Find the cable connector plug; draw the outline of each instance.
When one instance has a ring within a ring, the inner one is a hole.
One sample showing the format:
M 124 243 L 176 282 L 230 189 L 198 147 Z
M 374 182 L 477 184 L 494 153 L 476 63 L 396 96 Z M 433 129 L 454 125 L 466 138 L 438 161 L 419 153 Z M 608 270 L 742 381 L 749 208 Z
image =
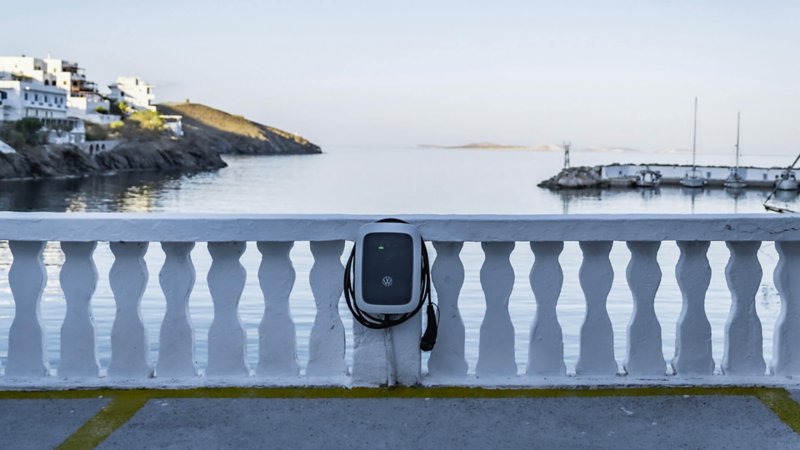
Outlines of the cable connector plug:
M 433 304 L 429 301 L 427 308 L 427 327 L 420 341 L 420 349 L 425 352 L 431 351 L 435 345 L 438 333 L 438 320 L 435 313 Z

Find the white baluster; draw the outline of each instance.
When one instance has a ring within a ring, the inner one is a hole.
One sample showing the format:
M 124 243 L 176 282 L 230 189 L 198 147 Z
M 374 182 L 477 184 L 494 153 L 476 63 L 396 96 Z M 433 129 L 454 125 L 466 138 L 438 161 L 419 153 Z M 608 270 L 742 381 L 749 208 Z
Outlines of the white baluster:
M 675 356 L 672 360 L 672 367 L 677 375 L 712 375 L 715 365 L 712 355 L 711 328 L 704 309 L 705 295 L 709 285 L 712 271 L 707 258 L 707 253 L 710 243 L 706 241 L 678 241 L 677 244 L 681 252 L 676 268 L 676 278 L 682 294 L 683 303 L 676 330 Z
M 255 374 L 262 376 L 297 376 L 300 371 L 296 350 L 296 336 L 295 325 L 290 314 L 289 299 L 296 277 L 290 255 L 294 242 L 258 242 L 257 246 L 262 255 L 258 276 L 265 303 L 265 311 L 259 327 L 259 358 Z
M 624 364 L 624 368 L 629 375 L 639 377 L 660 377 L 666 375 L 666 364 L 663 353 L 661 327 L 655 313 L 654 306 L 655 297 L 663 275 L 656 256 L 661 245 L 661 241 L 645 242 L 636 242 L 632 241 L 627 243 L 631 256 L 626 273 L 627 282 L 632 294 L 634 306 L 631 318 L 627 330 L 627 355 Z
M 147 330 L 144 325 L 141 310 L 141 300 L 146 287 L 149 275 L 144 256 L 148 248 L 148 242 L 112 242 L 109 247 L 116 258 L 109 273 L 109 279 L 116 305 L 116 314 L 111 333 L 111 358 L 107 371 L 109 377 L 153 377 L 154 370 L 150 355 L 149 343 Z
M 774 283 L 781 299 L 781 311 L 776 323 L 774 331 L 773 356 L 770 366 L 771 372 L 776 375 L 787 376 L 796 376 L 800 375 L 800 322 L 800 241 L 776 241 L 775 246 L 780 258 L 774 273 Z
M 66 300 L 66 314 L 61 330 L 61 342 L 60 361 L 57 374 L 61 377 L 95 377 L 99 375 L 100 366 L 97 353 L 97 338 L 95 324 L 93 319 L 91 302 L 98 280 L 98 273 L 93 258 L 93 253 L 97 247 L 97 242 L 61 242 L 61 248 L 66 257 L 60 273 L 60 284 Z
M 189 312 L 189 300 L 196 278 L 196 273 L 191 258 L 191 252 L 196 243 L 191 242 L 162 242 L 161 246 L 166 256 L 164 264 L 159 273 L 159 281 L 166 300 L 166 313 L 160 330 L 159 355 L 157 366 L 157 376 L 162 377 L 193 377 L 197 375 L 197 365 L 195 353 L 195 331 Z
M 431 353 L 428 363 L 428 370 L 431 375 L 454 376 L 463 376 L 467 374 L 468 366 L 465 357 L 465 327 L 458 308 L 458 300 L 464 279 L 464 268 L 459 256 L 464 243 L 458 242 L 433 242 L 437 255 L 432 267 L 432 281 L 437 294 L 439 310 L 439 326 L 437 342 Z
M 246 248 L 246 242 L 208 242 L 208 249 L 212 259 L 212 264 L 206 277 L 214 306 L 214 318 L 209 329 L 208 346 L 208 366 L 205 372 L 207 376 L 249 376 L 249 366 L 246 359 L 247 349 L 246 331 L 239 315 L 238 307 L 246 280 L 246 271 L 239 261 Z
M 537 307 L 530 331 L 527 371 L 528 376 L 566 376 L 566 366 L 564 360 L 564 355 L 562 329 L 557 318 L 556 307 L 563 283 L 563 272 L 558 258 L 563 249 L 563 242 L 531 242 L 530 246 L 535 256 L 535 260 L 529 276 L 529 282 L 535 298 Z
M 578 360 L 576 364 L 576 373 L 580 375 L 603 376 L 615 376 L 618 369 L 614 354 L 614 342 L 612 325 L 606 307 L 607 298 L 613 282 L 613 269 L 609 259 L 609 254 L 614 242 L 602 241 L 597 242 L 579 242 L 580 247 L 583 253 L 583 260 L 579 270 L 579 279 L 586 303 L 586 311 L 580 334 L 580 351 Z
M 9 283 L 15 303 L 15 315 L 9 331 L 9 339 L 8 358 L 5 373 L 6 377 L 44 377 L 49 375 L 49 364 L 47 354 L 47 345 L 45 329 L 40 307 L 41 297 L 48 278 L 42 257 L 46 242 L 32 241 L 9 241 L 9 247 L 13 256 L 13 262 L 9 271 Z
M 762 327 L 756 311 L 756 297 L 763 274 L 757 254 L 762 242 L 750 242 L 742 241 L 740 242 L 727 242 L 731 255 L 725 270 L 726 279 L 732 298 L 730 314 L 725 326 L 724 354 L 722 362 L 722 373 L 730 375 L 765 375 L 766 366 L 763 356 Z
M 312 241 L 309 245 L 315 259 L 309 276 L 310 284 L 316 305 L 315 321 L 312 327 L 309 345 L 309 359 L 306 371 L 306 376 L 332 376 L 347 375 L 348 367 L 344 359 L 345 351 L 345 335 L 344 328 L 338 309 L 339 301 L 343 291 L 343 283 L 344 267 L 340 260 L 344 247 L 344 241 Z
M 515 274 L 509 258 L 515 246 L 515 242 L 483 242 L 481 245 L 485 255 L 485 259 L 480 272 L 480 280 L 485 296 L 486 312 L 480 328 L 479 357 L 476 367 L 476 375 L 497 375 L 512 376 L 517 374 L 517 368 L 514 352 L 514 328 L 510 318 L 508 308 L 509 298 L 513 289 Z

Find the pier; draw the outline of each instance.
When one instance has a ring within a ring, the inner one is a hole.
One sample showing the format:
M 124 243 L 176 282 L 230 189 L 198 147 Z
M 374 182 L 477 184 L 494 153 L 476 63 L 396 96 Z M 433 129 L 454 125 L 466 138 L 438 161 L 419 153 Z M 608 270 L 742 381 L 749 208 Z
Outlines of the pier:
M 681 185 L 681 181 L 685 176 L 687 171 L 692 169 L 691 165 L 630 164 L 629 164 L 614 164 L 606 166 L 599 166 L 601 179 L 609 181 L 611 186 L 629 186 L 634 178 L 641 170 L 651 170 L 660 173 L 662 177 L 660 181 L 662 185 Z M 773 167 L 769 168 L 759 167 L 743 167 L 738 167 L 738 172 L 744 180 L 748 188 L 755 188 L 770 189 L 774 187 L 777 179 L 787 171 L 785 167 Z M 715 187 L 722 187 L 734 168 L 727 166 L 697 166 L 697 170 L 705 176 L 708 186 Z

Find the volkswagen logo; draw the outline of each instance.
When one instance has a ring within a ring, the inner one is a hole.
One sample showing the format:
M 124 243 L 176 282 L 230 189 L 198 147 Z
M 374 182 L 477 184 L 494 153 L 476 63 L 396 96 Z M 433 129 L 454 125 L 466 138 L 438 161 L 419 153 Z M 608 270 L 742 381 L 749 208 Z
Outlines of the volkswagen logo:
M 382 280 L 382 284 L 386 287 L 388 287 L 392 285 L 393 283 L 393 279 L 389 276 L 385 276 Z

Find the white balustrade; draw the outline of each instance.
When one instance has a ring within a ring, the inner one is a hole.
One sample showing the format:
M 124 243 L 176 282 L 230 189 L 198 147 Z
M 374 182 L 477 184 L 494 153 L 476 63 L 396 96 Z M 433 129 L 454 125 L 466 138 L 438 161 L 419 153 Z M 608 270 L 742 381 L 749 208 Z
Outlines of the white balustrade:
M 290 314 L 289 299 L 295 280 L 296 275 L 289 254 L 294 244 L 293 242 L 258 242 L 258 248 L 262 255 L 262 261 L 258 272 L 258 276 L 265 303 L 264 315 L 259 326 L 259 356 L 256 374 L 260 376 L 294 376 L 300 374 L 300 367 L 297 359 L 295 326 Z
M 731 375 L 764 375 L 766 366 L 763 355 L 762 330 L 761 323 L 756 312 L 755 298 L 762 278 L 762 270 L 757 255 L 761 242 L 756 241 L 750 242 L 727 241 L 731 256 L 725 270 L 726 280 L 732 296 L 731 312 L 725 327 L 724 353 L 722 364 L 723 373 Z
M 42 256 L 46 242 L 36 241 L 10 241 L 9 246 L 14 259 L 8 275 L 9 283 L 15 303 L 15 316 L 9 331 L 8 357 L 5 375 L 11 377 L 40 377 L 49 375 L 49 364 L 47 354 L 47 345 L 45 329 L 40 307 L 42 294 L 47 280 L 47 274 L 42 260 Z
M 531 242 L 530 246 L 535 256 L 535 260 L 529 276 L 530 285 L 535 297 L 537 307 L 533 322 L 530 330 L 527 374 L 534 376 L 566 376 L 566 366 L 564 362 L 564 351 L 562 331 L 556 315 L 556 306 L 563 284 L 563 272 L 558 259 L 563 249 L 563 242 Z
M 156 369 L 159 377 L 194 377 L 197 373 L 197 364 L 195 356 L 195 332 L 189 312 L 189 301 L 196 277 L 195 269 L 192 263 L 190 252 L 196 245 L 192 242 L 163 242 L 161 245 L 166 257 L 164 264 L 159 274 L 159 282 L 165 297 L 167 309 L 160 331 L 158 363 Z
M 233 242 L 208 242 L 208 249 L 212 259 L 212 264 L 207 277 L 207 281 L 214 306 L 214 318 L 209 329 L 208 340 L 208 366 L 205 372 L 207 376 L 249 376 L 249 368 L 247 358 L 246 331 L 239 315 L 238 308 L 246 280 L 246 271 L 239 261 L 246 248 L 246 242 L 235 241 Z
M 612 325 L 606 307 L 607 298 L 613 282 L 613 270 L 609 257 L 613 242 L 605 241 L 590 242 L 580 241 L 580 247 L 583 253 L 583 260 L 579 272 L 580 286 L 584 293 L 586 304 L 586 312 L 580 335 L 580 352 L 576 367 L 576 374 L 581 375 L 613 376 L 617 373 L 618 367 L 614 356 L 613 335 Z
M 467 374 L 468 366 L 465 356 L 465 327 L 458 306 L 459 295 L 465 278 L 464 268 L 459 256 L 464 244 L 460 242 L 433 242 L 437 255 L 431 270 L 432 282 L 438 298 L 439 316 L 439 337 L 428 362 L 428 370 L 431 375 L 454 376 L 463 376 Z
M 515 242 L 483 242 L 481 245 L 485 255 L 485 260 L 480 272 L 480 281 L 484 292 L 486 305 L 486 312 L 480 328 L 479 355 L 475 371 L 477 375 L 498 375 L 509 376 L 516 375 L 517 369 L 514 352 L 514 330 L 508 310 L 509 298 L 512 292 L 515 274 L 509 259 L 511 253 L 515 246 Z
M 713 374 L 715 365 L 712 355 L 711 328 L 705 312 L 705 295 L 710 283 L 711 275 L 711 268 L 707 257 L 707 253 L 710 243 L 706 241 L 678 241 L 677 244 L 680 249 L 680 257 L 676 267 L 676 274 L 677 282 L 682 294 L 682 307 L 676 329 L 675 356 L 672 360 L 672 367 L 677 375 L 687 375 L 692 376 Z
M 92 256 L 97 246 L 97 242 L 61 242 L 61 248 L 66 257 L 60 273 L 60 281 L 67 305 L 66 315 L 61 330 L 61 352 L 58 373 L 59 377 L 97 377 L 101 371 L 97 353 L 97 335 L 92 313 L 91 300 L 96 288 L 99 276 Z
M 661 244 L 659 241 L 628 242 L 627 245 L 631 253 L 631 259 L 626 270 L 626 278 L 633 297 L 633 313 L 627 329 L 627 354 L 624 366 L 627 373 L 632 376 L 647 377 L 655 377 L 664 376 L 666 372 L 666 364 L 663 353 L 662 344 L 661 327 L 656 316 L 654 307 L 655 299 L 662 277 L 662 273 L 657 260 L 657 254 Z
M 764 377 L 764 383 L 789 383 L 800 374 L 800 219 L 785 215 L 588 216 L 400 216 L 416 226 L 437 251 L 432 266 L 432 281 L 440 311 L 438 340 L 426 366 L 432 383 L 465 383 L 472 377 L 503 383 L 518 375 L 517 357 L 527 359 L 528 382 L 543 378 L 556 385 L 572 370 L 578 382 L 612 384 L 642 378 L 657 384 L 667 377 L 661 335 L 663 326 L 676 327 L 675 355 L 671 367 L 682 383 L 704 384 L 715 378 L 736 384 L 737 376 Z M 348 344 L 353 348 L 352 385 L 414 384 L 425 380 L 419 343 L 423 315 L 388 331 L 353 326 L 353 342 L 346 342 L 340 310 L 345 242 L 353 240 L 360 225 L 380 219 L 374 216 L 311 216 L 0 213 L 0 239 L 8 240 L 14 260 L 7 277 L 16 310 L 8 335 L 8 358 L 0 385 L 46 376 L 50 373 L 41 303 L 47 277 L 42 257 L 46 242 L 60 242 L 65 258 L 59 279 L 66 305 L 57 380 L 70 377 L 69 383 L 104 383 L 98 357 L 98 339 L 107 343 L 109 336 L 98 336 L 92 317 L 92 298 L 99 279 L 93 256 L 97 242 L 108 242 L 115 259 L 107 275 L 116 305 L 107 375 L 144 387 L 153 376 L 181 385 L 187 377 L 225 377 L 229 384 L 249 375 L 246 332 L 238 310 L 248 272 L 257 273 L 265 308 L 258 331 L 256 376 L 297 378 L 297 383 L 339 383 L 351 372 L 344 357 Z M 559 260 L 566 241 L 579 242 L 583 259 L 578 275 L 587 310 L 581 328 L 579 358 L 574 368 L 565 365 L 563 336 L 557 315 L 565 275 Z M 724 330 L 724 354 L 720 367 L 723 377 L 714 377 L 710 324 L 705 312 L 705 298 L 712 276 L 707 253 L 711 241 L 726 242 L 731 254 L 724 272 L 731 295 L 730 314 Z M 309 241 L 314 263 L 308 278 L 317 310 L 308 343 L 308 360 L 303 377 L 290 305 L 296 275 L 290 254 L 296 241 Z M 477 300 L 462 298 L 466 272 L 460 256 L 464 242 L 480 242 L 484 255 L 480 278 L 486 310 L 479 331 L 478 359 L 473 374 L 469 374 L 464 345 L 469 334 L 458 307 Z M 618 376 L 613 331 L 606 306 L 615 273 L 609 257 L 614 242 L 625 242 L 630 252 L 626 275 L 633 311 L 627 328 L 624 376 Z M 780 260 L 773 275 L 782 306 L 773 336 L 773 354 L 768 377 L 763 356 L 762 327 L 754 301 L 763 275 L 758 254 L 762 241 L 774 242 Z M 535 300 L 525 355 L 515 355 L 515 334 L 508 308 L 516 276 L 509 259 L 516 242 L 528 242 L 535 260 L 528 276 L 531 290 L 515 295 Z M 166 258 L 158 276 L 167 312 L 160 327 L 157 368 L 153 367 L 149 340 L 141 312 L 141 300 L 147 286 L 148 270 L 144 258 L 150 242 L 160 242 Z M 196 336 L 188 308 L 196 276 L 191 254 L 196 242 L 207 242 L 212 263 L 206 277 L 215 313 L 207 336 Z M 662 274 L 657 252 L 674 240 L 681 252 L 674 270 L 682 298 L 682 311 L 676 323 L 661 323 L 655 313 Z M 256 243 L 262 259 L 259 267 L 244 267 L 240 261 L 248 242 Z M 198 369 L 194 339 L 207 339 L 208 364 Z
M 144 256 L 148 248 L 148 242 L 110 242 L 110 248 L 116 259 L 110 270 L 109 279 L 117 307 L 116 314 L 111 333 L 111 358 L 107 371 L 109 377 L 140 378 L 148 378 L 153 376 L 154 368 L 151 360 L 148 333 L 143 321 L 141 310 L 141 302 L 147 283 L 149 275 Z
M 800 241 L 790 241 L 788 242 L 776 242 L 775 246 L 779 256 L 779 261 L 774 273 L 774 282 L 781 299 L 781 311 L 775 326 L 774 334 L 773 353 L 771 364 L 771 372 L 777 375 L 796 376 L 800 375 L 800 323 Z
M 316 306 L 316 313 L 309 343 L 309 358 L 306 374 L 310 376 L 339 376 L 348 374 L 348 368 L 345 359 L 345 332 L 338 309 L 338 305 L 343 292 L 343 283 L 344 267 L 340 260 L 344 247 L 344 240 L 333 241 L 312 241 L 310 247 L 315 261 L 310 273 L 310 286 L 313 293 Z

